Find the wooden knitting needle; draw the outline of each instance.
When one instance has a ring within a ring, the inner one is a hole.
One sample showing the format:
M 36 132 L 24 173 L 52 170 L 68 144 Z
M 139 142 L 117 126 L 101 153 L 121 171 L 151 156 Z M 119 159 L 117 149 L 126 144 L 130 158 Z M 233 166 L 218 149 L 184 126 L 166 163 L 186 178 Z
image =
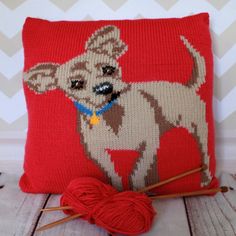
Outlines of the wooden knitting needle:
M 36 230 L 37 231 L 42 231 L 53 227 L 60 224 L 67 222 L 80 217 L 82 214 L 77 214 L 73 215 L 66 217 L 54 222 L 48 224 L 41 227 Z
M 46 212 L 54 211 L 63 210 L 68 210 L 73 208 L 70 206 L 63 206 L 59 207 L 54 207 L 44 208 L 39 211 Z
M 207 169 L 207 165 L 202 165 L 201 167 L 190 170 L 186 172 L 182 173 L 178 175 L 162 181 L 157 183 L 143 188 L 137 191 L 140 192 L 147 192 L 147 191 L 161 186 L 174 181 L 184 177 L 198 172 L 203 171 Z
M 156 188 L 158 187 L 174 181 L 176 180 L 192 174 L 202 171 L 207 169 L 207 165 L 202 165 L 202 166 L 188 171 L 180 174 L 176 176 L 174 176 L 170 178 L 157 183 L 146 187 L 139 190 L 136 192 L 145 192 L 154 188 Z M 49 212 L 50 211 L 65 210 L 72 209 L 72 207 L 68 206 L 64 206 L 60 207 L 52 207 L 41 209 L 41 211 Z
M 222 187 L 210 189 L 198 190 L 200 191 L 187 192 L 171 194 L 163 195 L 152 196 L 150 197 L 152 200 L 159 199 L 163 199 L 172 198 L 181 197 L 196 196 L 200 195 L 209 194 L 220 192 L 226 192 L 228 191 L 228 187 L 224 186 L 222 186 Z

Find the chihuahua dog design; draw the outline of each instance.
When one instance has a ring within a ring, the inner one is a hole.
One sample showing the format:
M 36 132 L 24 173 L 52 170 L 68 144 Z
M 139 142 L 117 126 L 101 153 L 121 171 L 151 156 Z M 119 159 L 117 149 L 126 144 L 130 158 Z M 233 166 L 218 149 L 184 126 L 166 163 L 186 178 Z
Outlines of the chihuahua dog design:
M 196 92 L 205 82 L 206 70 L 205 59 L 184 36 L 180 36 L 180 40 L 185 46 L 193 60 L 192 75 L 187 84 L 163 81 L 130 83 L 123 82 L 121 70 L 117 59 L 127 52 L 128 46 L 121 40 L 119 28 L 112 25 L 107 25 L 94 32 L 85 44 L 85 52 L 62 64 L 50 63 L 43 63 L 37 64 L 24 73 L 24 80 L 30 89 L 38 95 L 50 90 L 61 89 L 74 104 L 77 109 L 77 128 L 87 155 L 106 175 L 112 184 L 118 189 L 122 190 L 122 180 L 115 170 L 113 161 L 107 150 L 137 150 L 140 154 L 129 177 L 130 187 L 136 190 L 158 181 L 157 165 L 158 163 L 157 152 L 159 148 L 161 135 L 166 131 L 175 127 L 185 128 L 195 139 L 201 152 L 201 160 L 208 168 L 201 172 L 201 187 L 209 184 L 212 178 L 209 168 L 209 159 L 207 143 L 208 137 L 208 126 L 206 120 L 206 104 Z

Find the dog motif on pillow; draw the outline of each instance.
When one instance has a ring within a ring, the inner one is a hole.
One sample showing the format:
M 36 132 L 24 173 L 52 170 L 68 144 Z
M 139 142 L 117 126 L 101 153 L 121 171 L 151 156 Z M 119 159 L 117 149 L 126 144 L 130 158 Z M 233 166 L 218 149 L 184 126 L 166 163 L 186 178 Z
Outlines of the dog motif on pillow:
M 157 151 L 160 147 L 160 138 L 168 130 L 181 127 L 186 129 L 196 141 L 201 154 L 201 163 L 209 166 L 209 156 L 207 143 L 208 135 L 208 125 L 206 119 L 206 105 L 197 92 L 206 80 L 206 65 L 205 60 L 200 51 L 183 35 L 179 35 L 179 46 L 184 45 L 193 61 L 192 74 L 185 85 L 177 82 L 161 81 L 133 82 L 124 82 L 122 78 L 122 69 L 117 59 L 129 53 L 129 46 L 122 39 L 120 29 L 114 25 L 106 25 L 94 31 L 84 44 L 84 53 L 80 54 L 61 64 L 51 62 L 39 63 L 24 72 L 24 83 L 39 96 L 50 90 L 61 90 L 71 101 L 77 109 L 76 125 L 81 137 L 80 141 L 84 148 L 87 156 L 94 164 L 98 166 L 114 186 L 119 190 L 123 189 L 121 176 L 117 173 L 108 150 L 136 150 L 140 156 L 135 163 L 129 177 L 129 184 L 132 189 L 136 190 L 159 181 L 159 174 L 156 167 L 158 163 Z M 201 186 L 207 186 L 211 182 L 212 176 L 208 168 L 201 173 Z

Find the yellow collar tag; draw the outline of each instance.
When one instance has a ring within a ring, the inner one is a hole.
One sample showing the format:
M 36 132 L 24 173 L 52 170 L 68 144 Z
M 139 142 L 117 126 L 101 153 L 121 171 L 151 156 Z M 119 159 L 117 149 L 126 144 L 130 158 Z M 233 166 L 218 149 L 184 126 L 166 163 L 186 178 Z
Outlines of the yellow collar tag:
M 90 123 L 91 125 L 95 125 L 99 124 L 100 120 L 100 119 L 96 114 L 96 112 L 93 112 L 93 114 L 90 119 Z

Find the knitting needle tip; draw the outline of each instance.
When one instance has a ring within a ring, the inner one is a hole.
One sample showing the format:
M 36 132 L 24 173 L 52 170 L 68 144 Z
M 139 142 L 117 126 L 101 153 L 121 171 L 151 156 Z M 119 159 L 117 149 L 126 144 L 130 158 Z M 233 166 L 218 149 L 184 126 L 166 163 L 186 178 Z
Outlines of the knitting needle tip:
M 56 211 L 63 210 L 69 210 L 73 208 L 70 206 L 60 206 L 58 207 L 53 207 L 43 208 L 39 211 L 44 212 Z
M 54 227 L 61 224 L 72 220 L 80 217 L 81 216 L 83 215 L 81 214 L 74 214 L 76 215 L 72 215 L 61 219 L 56 221 L 43 226 L 35 230 L 37 231 L 37 232 L 52 228 L 53 227 Z
M 228 192 L 228 187 L 226 186 L 221 186 L 220 189 L 221 187 L 221 192 L 224 192 L 222 193 L 227 192 Z

